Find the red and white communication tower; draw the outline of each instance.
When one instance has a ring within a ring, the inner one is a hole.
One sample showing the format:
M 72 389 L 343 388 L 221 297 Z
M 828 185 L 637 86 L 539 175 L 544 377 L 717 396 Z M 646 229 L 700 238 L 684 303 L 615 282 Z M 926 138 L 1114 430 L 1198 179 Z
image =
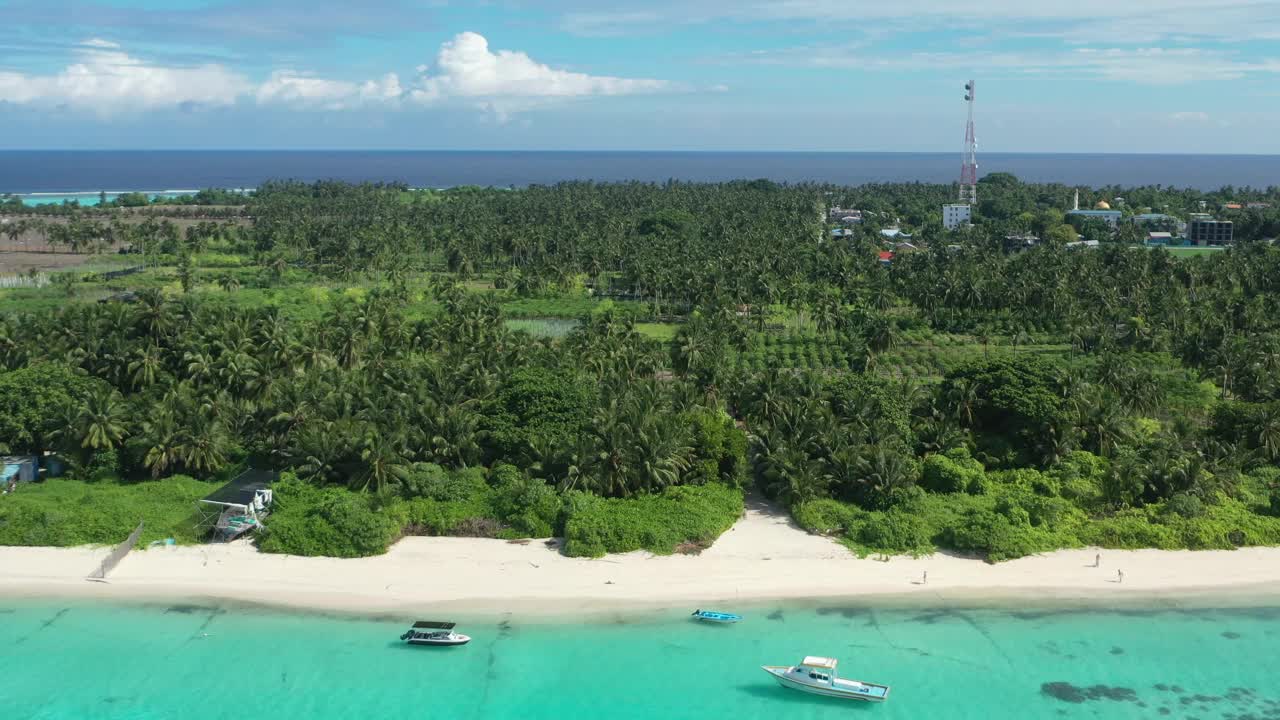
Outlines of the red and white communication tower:
M 974 118 L 974 105 L 976 93 L 976 83 L 973 79 L 965 85 L 965 97 L 968 107 L 968 114 L 965 143 L 959 187 L 959 202 L 975 206 L 977 202 L 977 145 Z

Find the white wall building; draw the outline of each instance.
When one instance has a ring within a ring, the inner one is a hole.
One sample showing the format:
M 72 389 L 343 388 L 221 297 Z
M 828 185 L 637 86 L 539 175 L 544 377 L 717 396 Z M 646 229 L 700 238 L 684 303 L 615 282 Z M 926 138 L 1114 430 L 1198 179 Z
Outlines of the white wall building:
M 943 227 L 949 230 L 969 224 L 971 219 L 971 206 L 968 204 L 948 204 L 943 206 Z

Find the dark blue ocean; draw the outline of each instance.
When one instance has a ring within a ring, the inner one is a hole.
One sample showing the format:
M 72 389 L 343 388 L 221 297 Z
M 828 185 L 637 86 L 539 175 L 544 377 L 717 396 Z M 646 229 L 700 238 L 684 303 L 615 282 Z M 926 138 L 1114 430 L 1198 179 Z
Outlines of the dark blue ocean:
M 951 182 L 959 176 L 960 153 L 704 152 L 316 151 L 0 151 L 0 193 L 46 193 L 253 187 L 268 179 L 372 181 L 400 181 L 416 187 L 444 187 L 469 184 L 504 187 L 572 180 L 712 181 L 765 178 L 781 182 L 819 181 L 850 185 L 887 181 Z M 987 154 L 980 157 L 980 173 L 1010 172 L 1027 181 L 1099 187 L 1153 185 L 1215 189 L 1228 185 L 1260 187 L 1280 185 L 1280 156 L 1236 155 Z

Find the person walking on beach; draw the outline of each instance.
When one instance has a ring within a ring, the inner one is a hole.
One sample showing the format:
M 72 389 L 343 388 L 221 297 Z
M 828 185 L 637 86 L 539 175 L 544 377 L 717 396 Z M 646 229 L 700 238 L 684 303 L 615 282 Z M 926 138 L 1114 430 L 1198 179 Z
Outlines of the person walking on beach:
M 1100 553 L 1095 555 L 1095 568 L 1100 567 L 1100 557 L 1101 559 Z
M 922 572 L 922 584 L 927 584 L 927 579 L 928 575 L 927 570 Z
M 1124 576 L 1122 570 L 1117 569 L 1117 580 L 1118 584 L 1123 582 L 1123 578 Z

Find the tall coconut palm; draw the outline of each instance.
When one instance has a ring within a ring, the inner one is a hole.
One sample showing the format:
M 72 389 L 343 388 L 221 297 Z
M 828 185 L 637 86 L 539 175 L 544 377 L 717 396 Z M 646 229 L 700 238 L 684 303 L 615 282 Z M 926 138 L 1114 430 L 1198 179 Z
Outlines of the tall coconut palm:
M 104 388 L 89 394 L 75 424 L 80 447 L 93 450 L 111 450 L 123 440 L 127 433 L 125 422 L 125 408 L 120 394 L 113 389 Z
M 135 348 L 132 355 L 133 359 L 128 363 L 128 369 L 132 386 L 136 389 L 145 389 L 155 384 L 164 370 L 164 364 L 162 351 L 155 343 L 143 347 Z

